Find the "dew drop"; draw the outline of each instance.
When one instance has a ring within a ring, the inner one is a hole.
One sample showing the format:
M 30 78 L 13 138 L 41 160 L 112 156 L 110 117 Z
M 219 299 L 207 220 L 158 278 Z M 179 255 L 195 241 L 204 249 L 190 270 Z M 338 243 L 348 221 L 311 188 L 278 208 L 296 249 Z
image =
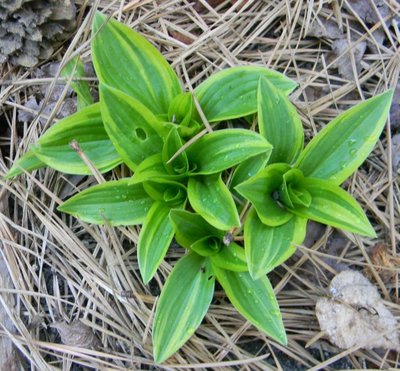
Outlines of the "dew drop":
M 354 145 L 355 145 L 356 141 L 356 140 L 352 138 L 353 139 L 349 139 L 348 143 L 348 147 L 349 145 L 350 147 Z

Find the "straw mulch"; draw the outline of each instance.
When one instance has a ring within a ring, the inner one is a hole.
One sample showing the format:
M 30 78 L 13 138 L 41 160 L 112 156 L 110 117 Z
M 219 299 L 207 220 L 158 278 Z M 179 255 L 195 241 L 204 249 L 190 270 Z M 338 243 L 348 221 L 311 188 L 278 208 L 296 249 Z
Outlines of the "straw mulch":
M 94 177 L 67 176 L 47 168 L 7 181 L 0 180 L 0 347 L 4 351 L 14 346 L 7 369 L 84 369 L 119 370 L 157 369 L 152 360 L 151 331 L 155 304 L 162 285 L 183 250 L 173 246 L 150 285 L 144 287 L 139 276 L 136 255 L 137 227 L 113 228 L 89 225 L 56 211 L 57 205 L 69 196 L 96 183 Z M 87 1 L 78 1 L 78 29 L 48 62 L 80 54 L 85 62 L 90 62 L 90 20 L 96 8 L 117 18 L 143 34 L 159 48 L 180 76 L 185 86 L 195 86 L 214 71 L 232 66 L 247 64 L 263 65 L 285 73 L 300 84 L 291 97 L 301 115 L 308 139 L 343 110 L 398 83 L 400 64 L 399 46 L 400 32 L 393 14 L 399 16 L 399 4 L 395 1 L 358 1 L 363 11 L 368 10 L 377 18 L 372 20 L 354 7 L 355 1 L 251 1 L 122 1 L 99 0 L 89 5 Z M 165 369 L 241 369 L 245 370 L 286 369 L 381 368 L 399 368 L 399 353 L 378 349 L 366 350 L 356 346 L 344 351 L 335 347 L 320 330 L 315 313 L 316 299 L 329 295 L 327 288 L 332 277 L 341 270 L 352 269 L 366 272 L 380 291 L 387 307 L 398 319 L 400 315 L 397 255 L 400 241 L 400 181 L 398 169 L 399 144 L 391 145 L 399 128 L 399 115 L 393 112 L 379 143 L 364 165 L 344 185 L 366 211 L 378 235 L 377 239 L 364 238 L 312 224 L 306 242 L 289 261 L 270 275 L 275 288 L 289 338 L 288 346 L 284 347 L 269 339 L 244 320 L 233 308 L 221 290 L 217 290 L 214 301 L 202 325 L 186 345 L 166 362 Z M 38 75 L 36 69 L 13 68 L 4 64 L 0 69 L 0 103 L 0 177 L 58 117 L 70 95 L 64 80 Z M 40 99 L 43 109 L 28 108 L 25 103 L 34 97 Z M 371 249 L 381 243 L 385 260 L 377 260 Z M 33 115 L 33 119 L 24 121 L 22 113 Z M 328 32 L 321 31 L 321 26 L 330 28 Z M 45 96 L 37 93 L 47 88 Z

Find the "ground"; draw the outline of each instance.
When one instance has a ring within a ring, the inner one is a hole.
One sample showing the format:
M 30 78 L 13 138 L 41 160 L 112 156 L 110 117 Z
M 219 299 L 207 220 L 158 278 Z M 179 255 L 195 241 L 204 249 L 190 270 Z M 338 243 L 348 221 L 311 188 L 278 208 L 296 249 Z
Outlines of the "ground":
M 217 290 L 213 303 L 202 325 L 186 345 L 165 363 L 165 368 L 262 370 L 399 368 L 399 354 L 393 350 L 360 348 L 362 344 L 343 350 L 334 345 L 320 328 L 315 311 L 316 300 L 329 296 L 328 285 L 337 272 L 350 269 L 363 272 L 378 289 L 386 306 L 395 317 L 400 317 L 398 269 L 400 230 L 400 149 L 399 84 L 400 60 L 399 3 L 391 0 L 299 1 L 166 1 L 97 1 L 97 9 L 120 20 L 146 36 L 164 55 L 181 78 L 186 88 L 197 85 L 212 72 L 232 66 L 253 64 L 266 66 L 284 73 L 300 84 L 290 98 L 300 113 L 308 140 L 334 117 L 349 107 L 390 87 L 396 88 L 391 114 L 381 139 L 365 163 L 343 186 L 362 204 L 378 235 L 375 239 L 361 237 L 311 223 L 305 242 L 291 259 L 270 274 L 282 312 L 289 339 L 287 348 L 269 339 L 244 320 L 233 308 L 221 290 Z M 0 180 L 0 268 L 1 338 L 9 348 L 10 340 L 20 349 L 22 368 L 45 370 L 54 367 L 61 369 L 159 369 L 152 360 L 151 325 L 155 303 L 163 282 L 183 250 L 174 245 L 153 281 L 145 287 L 140 280 L 135 252 L 137 228 L 113 228 L 89 225 L 55 211 L 63 199 L 95 183 L 95 178 L 65 175 L 49 169 L 42 169 L 10 180 Z M 96 9 L 83 1 L 77 1 L 77 27 L 64 44 L 40 65 L 29 69 L 5 64 L 0 67 L 0 177 L 4 175 L 11 166 L 55 120 L 76 110 L 73 92 L 57 79 L 59 62 L 75 53 L 80 54 L 90 70 L 90 35 L 88 21 Z M 89 79 L 95 93 L 98 81 L 93 77 Z M 118 176 L 128 175 L 125 169 L 118 169 Z M 16 355 L 13 362 L 16 370 L 19 362 Z

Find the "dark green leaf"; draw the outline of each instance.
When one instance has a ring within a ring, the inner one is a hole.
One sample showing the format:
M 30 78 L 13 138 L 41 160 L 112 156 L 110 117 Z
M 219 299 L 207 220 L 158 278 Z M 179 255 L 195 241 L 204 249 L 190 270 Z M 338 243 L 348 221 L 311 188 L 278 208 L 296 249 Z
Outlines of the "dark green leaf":
M 269 81 L 265 77 L 261 77 L 258 86 L 258 124 L 260 132 L 273 146 L 273 150 L 268 163 L 278 163 L 282 162 L 290 164 L 296 160 L 303 148 L 304 140 L 303 127 L 299 116 L 295 108 L 291 103 L 284 92 L 277 88 Z
M 155 202 L 148 212 L 139 235 L 137 250 L 139 269 L 144 283 L 147 284 L 154 275 L 158 267 L 164 258 L 174 234 L 174 230 L 171 222 L 168 216 L 170 212 L 171 208 L 162 202 Z
M 173 209 L 170 213 L 170 218 L 174 227 L 176 235 L 176 239 L 178 243 L 182 246 L 189 249 L 192 244 L 206 236 L 218 236 L 222 239 L 224 232 L 215 228 L 206 222 L 200 215 L 181 210 Z
M 222 269 L 213 264 L 213 269 L 219 282 L 233 305 L 243 316 L 259 329 L 275 340 L 284 345 L 288 344 L 278 304 L 276 300 L 272 286 L 266 276 L 254 281 L 248 272 L 235 272 Z
M 286 223 L 293 217 L 275 198 L 275 194 L 279 194 L 279 189 L 283 180 L 283 174 L 289 170 L 290 170 L 290 166 L 285 164 L 273 164 L 268 166 L 257 174 L 245 182 L 240 184 L 235 188 L 239 193 L 253 204 L 259 217 L 263 223 L 272 227 L 278 226 Z
M 70 174 L 92 174 L 91 170 L 87 167 L 80 156 L 71 147 L 71 142 L 76 141 L 85 155 L 94 165 L 101 172 L 106 172 L 121 163 L 121 159 L 109 138 L 104 128 L 99 104 L 93 104 L 72 115 L 61 120 L 51 127 L 39 140 L 33 150 L 36 157 L 45 164 L 59 171 Z
M 199 214 L 210 224 L 216 228 L 223 230 L 228 230 L 234 227 L 240 226 L 240 219 L 234 202 L 231 194 L 219 175 L 214 175 L 210 176 L 199 176 L 190 178 L 188 184 L 188 195 L 189 201 L 194 210 Z
M 161 152 L 163 144 L 162 138 L 164 127 L 152 113 L 140 102 L 120 91 L 103 84 L 100 84 L 100 90 L 101 110 L 105 128 L 112 142 L 126 164 L 133 170 L 147 157 L 157 153 Z
M 318 222 L 359 234 L 371 237 L 376 237 L 374 230 L 359 204 L 346 192 L 338 186 L 324 180 L 305 178 L 301 184 L 311 195 L 312 201 L 309 207 L 295 207 L 291 212 L 304 218 L 308 218 Z
M 167 62 L 154 46 L 143 37 L 126 26 L 114 20 L 106 21 L 106 16 L 97 12 L 94 19 L 93 26 L 92 52 L 94 65 L 99 81 L 124 92 L 139 101 L 155 114 L 167 114 L 171 100 L 182 91 L 178 78 Z
M 196 174 L 208 174 L 217 173 L 236 165 L 247 159 L 262 153 L 269 154 L 272 149 L 271 145 L 258 133 L 242 129 L 223 129 L 207 134 L 198 140 L 187 149 L 187 153 L 190 169 Z
M 226 120 L 245 116 L 257 112 L 257 88 L 260 77 L 263 76 L 279 89 L 288 94 L 298 85 L 282 74 L 277 72 L 263 67 L 251 66 L 232 67 L 231 68 L 217 72 L 207 79 L 195 89 L 195 94 L 208 121 L 212 122 Z
M 200 256 L 194 253 L 190 253 L 180 259 L 172 271 L 166 282 L 157 305 L 154 322 L 153 335 L 154 358 L 156 363 L 160 363 L 169 357 L 179 349 L 193 334 L 203 319 L 211 302 L 214 293 L 215 279 L 208 259 Z
M 119 225 L 134 225 L 142 223 L 145 219 L 147 213 L 154 201 L 146 194 L 141 184 L 133 185 L 129 185 L 129 178 L 116 181 L 112 181 L 91 187 L 83 191 L 69 199 L 57 208 L 58 210 L 72 215 L 86 222 L 98 224 L 103 224 L 107 223 L 114 226 Z
M 346 111 L 340 115 L 331 122 L 315 136 L 302 153 L 297 161 L 297 165 L 306 177 L 316 178 L 329 180 L 339 185 L 346 179 L 362 164 L 374 147 L 380 135 L 385 124 L 392 100 L 393 89 L 359 104 Z
M 302 243 L 305 237 L 307 220 L 299 217 L 294 217 L 284 224 L 276 227 L 271 227 L 262 223 L 254 209 L 251 209 L 246 218 L 244 226 L 245 251 L 250 273 L 253 279 L 258 279 L 288 259 L 295 251 L 297 245 Z

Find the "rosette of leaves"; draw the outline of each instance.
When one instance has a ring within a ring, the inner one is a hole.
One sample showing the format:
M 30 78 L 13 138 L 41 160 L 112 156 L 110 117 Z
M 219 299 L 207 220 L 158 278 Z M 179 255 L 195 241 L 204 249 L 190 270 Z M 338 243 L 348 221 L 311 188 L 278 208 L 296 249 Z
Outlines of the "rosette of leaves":
M 246 218 L 244 226 L 244 245 L 250 273 L 254 279 L 261 277 L 289 258 L 295 250 L 295 246 L 301 244 L 305 237 L 307 220 L 312 220 L 338 228 L 370 237 L 376 236 L 373 228 L 361 207 L 353 197 L 343 190 L 340 186 L 364 161 L 375 145 L 382 131 L 389 111 L 393 93 L 391 90 L 367 100 L 339 115 L 319 132 L 304 149 L 302 125 L 296 110 L 287 97 L 262 77 L 258 86 L 258 123 L 260 132 L 273 145 L 274 149 L 267 166 L 249 179 L 235 186 L 236 191 L 253 205 Z
M 235 204 L 230 193 L 221 178 L 221 172 L 244 160 L 262 154 L 267 157 L 271 151 L 271 146 L 261 134 L 241 129 L 229 129 L 208 133 L 169 163 L 169 158 L 188 140 L 204 127 L 194 106 L 194 99 L 198 100 L 206 119 L 211 123 L 245 116 L 257 112 L 256 97 L 258 79 L 262 75 L 287 94 L 297 85 L 282 74 L 260 67 L 237 67 L 216 73 L 195 89 L 195 97 L 183 91 L 177 76 L 159 52 L 143 37 L 115 20 L 108 21 L 104 15 L 97 13 L 93 23 L 92 55 L 96 73 L 100 82 L 100 103 L 89 105 L 75 114 L 59 122 L 47 131 L 32 149 L 19 160 L 9 172 L 8 177 L 15 176 L 23 170 L 32 170 L 46 165 L 63 172 L 75 174 L 91 174 L 91 169 L 71 147 L 70 142 L 76 141 L 85 155 L 99 172 L 106 172 L 123 162 L 136 174 L 133 180 L 121 179 L 87 189 L 64 203 L 58 208 L 91 223 L 118 225 L 143 224 L 139 237 L 138 250 L 139 267 L 145 284 L 151 279 L 164 256 L 174 234 L 168 215 L 171 209 L 184 207 L 188 197 L 192 207 L 206 219 L 222 229 L 238 227 L 240 223 Z M 81 86 L 73 86 L 82 100 L 86 95 Z

